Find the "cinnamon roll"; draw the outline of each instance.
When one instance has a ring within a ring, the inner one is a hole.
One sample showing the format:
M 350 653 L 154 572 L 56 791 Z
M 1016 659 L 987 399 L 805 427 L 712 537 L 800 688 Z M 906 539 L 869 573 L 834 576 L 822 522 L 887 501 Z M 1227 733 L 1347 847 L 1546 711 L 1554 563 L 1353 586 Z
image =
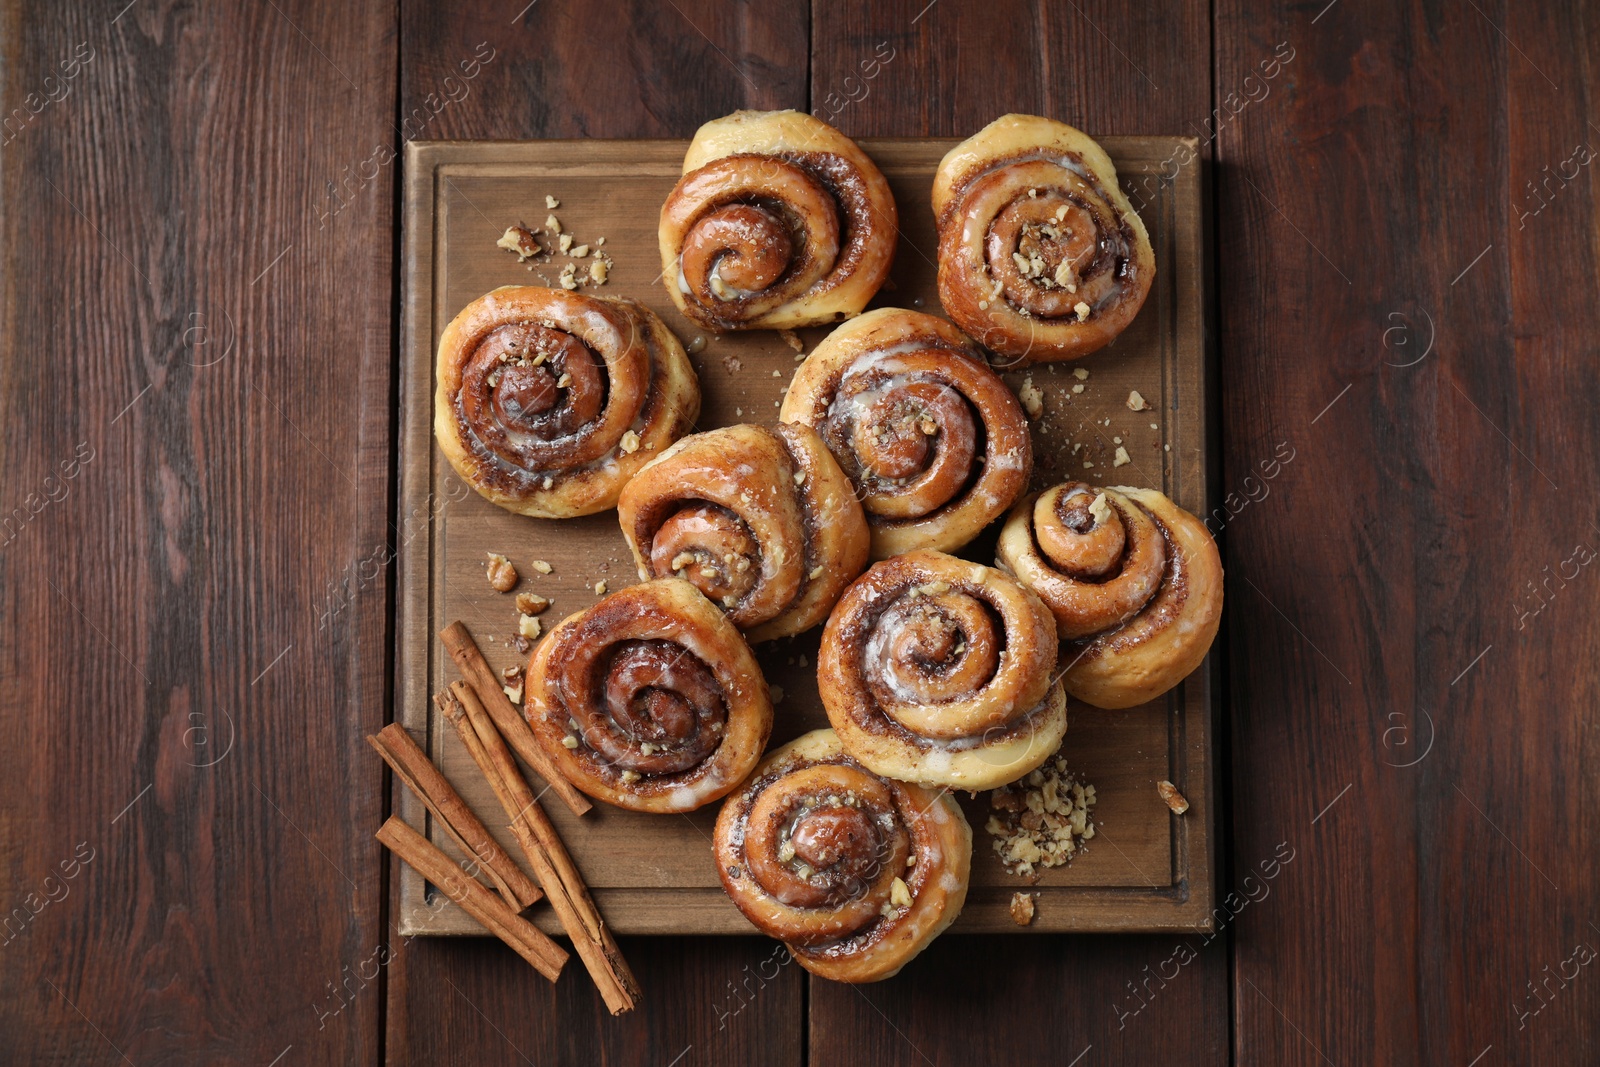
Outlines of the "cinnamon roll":
M 1119 186 L 1113 164 L 1097 142 L 1071 126 L 1040 117 L 1013 114 L 1001 117 L 946 154 L 935 175 L 932 204 L 939 231 L 938 286 L 941 302 L 949 316 L 1008 365 L 1073 359 L 1093 352 L 1114 340 L 1134 319 L 1149 292 L 1156 266 L 1147 230 Z
M 1015 395 L 989 367 L 974 343 L 947 321 L 911 310 L 877 309 L 837 328 L 808 356 L 791 383 L 780 410 L 780 419 L 816 428 L 856 487 L 872 530 L 872 555 L 878 560 L 915 549 L 953 550 L 969 542 L 991 521 L 1003 514 L 1026 487 L 1033 462 L 1026 416 Z
M 858 314 L 888 276 L 897 235 L 896 206 L 884 176 L 855 143 L 821 120 L 798 111 L 740 111 L 699 128 L 685 158 L 682 177 L 662 208 L 659 229 L 664 281 L 672 301 L 692 321 L 711 331 L 793 328 L 831 322 Z
M 1005 525 L 998 546 L 998 561 L 1048 605 L 1063 640 L 1064 683 L 1068 693 L 1098 708 L 1126 708 L 1152 700 L 1176 686 L 1200 664 L 1218 632 L 1223 595 L 1222 570 L 1217 547 L 1202 522 L 1157 491 L 1127 487 L 1098 487 L 1071 481 L 1019 502 Z
M 850 484 L 818 436 L 805 426 L 778 425 L 772 428 L 738 425 L 687 437 L 644 468 L 626 487 L 618 503 L 618 517 L 642 578 L 676 576 L 687 579 L 723 609 L 752 642 L 797 634 L 823 621 L 845 587 L 866 566 L 869 540 L 866 523 Z
M 1042 601 L 1003 572 L 939 553 L 919 551 L 876 564 L 846 591 L 825 626 L 818 657 L 818 685 L 827 714 L 847 753 L 876 773 L 904 780 L 980 791 L 1009 783 L 1035 769 L 1059 747 L 1067 726 L 1065 693 L 1053 676 L 1058 647 L 1054 621 Z
M 441 450 L 458 473 L 483 496 L 507 510 L 536 517 L 559 518 L 590 514 L 613 506 L 624 483 L 655 454 L 687 431 L 699 415 L 699 384 L 681 344 L 652 312 L 632 300 L 600 298 L 540 287 L 502 287 L 468 304 L 443 331 L 438 348 L 434 430 Z
M 766 685 L 750 648 L 724 615 L 688 582 L 669 578 L 624 589 L 563 620 L 536 648 L 528 665 L 525 713 L 541 747 L 569 781 L 591 797 L 631 810 L 661 813 L 687 812 L 725 795 L 737 786 L 757 763 L 771 732 L 773 713 Z
M 769 754 L 743 789 L 727 800 L 717 820 L 713 847 L 719 874 L 729 897 L 759 930 L 784 942 L 796 960 L 814 975 L 859 984 L 892 977 L 956 919 L 964 903 L 970 875 L 972 832 L 960 808 L 948 794 L 878 776 L 849 757 L 832 729 L 809 733 Z

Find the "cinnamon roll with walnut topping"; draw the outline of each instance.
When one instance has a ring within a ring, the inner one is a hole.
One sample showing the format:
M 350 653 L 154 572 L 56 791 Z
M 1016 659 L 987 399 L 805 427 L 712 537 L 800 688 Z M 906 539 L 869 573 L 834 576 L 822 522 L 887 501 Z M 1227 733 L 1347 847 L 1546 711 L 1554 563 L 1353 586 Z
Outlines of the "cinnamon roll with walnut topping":
M 619 520 L 642 577 L 679 576 L 694 584 L 756 642 L 799 633 L 823 621 L 845 587 L 866 566 L 869 540 L 866 523 L 851 485 L 818 436 L 805 426 L 778 425 L 772 428 L 738 425 L 687 437 L 647 466 L 624 490 L 618 504 Z
M 1156 268 L 1147 229 L 1119 187 L 1113 163 L 1097 142 L 1071 126 L 1040 117 L 1013 114 L 1001 117 L 946 154 L 935 175 L 932 204 L 939 231 L 938 284 L 941 303 L 952 319 L 1009 365 L 1074 359 L 1098 350 L 1116 338 L 1136 316 L 1150 289 Z
M 998 548 L 999 562 L 1048 605 L 1063 640 L 1064 684 L 1069 694 L 1100 708 L 1126 708 L 1152 700 L 1176 686 L 1202 662 L 1219 629 L 1223 590 L 1220 556 L 1205 525 L 1155 490 L 1120 487 L 1102 488 L 1071 481 L 1019 502 L 1003 529 Z
M 1026 487 L 1033 462 L 1026 416 L 1015 395 L 989 367 L 972 341 L 947 321 L 911 310 L 877 309 L 837 328 L 809 355 L 791 382 L 780 411 L 781 420 L 816 428 L 857 488 L 872 528 L 873 558 L 882 559 L 915 549 L 955 550 L 968 542 L 1008 508 Z
M 904 780 L 980 791 L 1006 784 L 1034 770 L 1058 748 L 1067 726 L 1065 693 L 1053 676 L 1058 647 L 1054 621 L 1042 601 L 1003 572 L 935 552 L 914 552 L 875 565 L 845 592 L 824 629 L 818 660 L 818 687 L 830 720 L 848 754 L 875 772 Z
M 855 143 L 821 120 L 798 111 L 740 111 L 699 128 L 683 163 L 683 176 L 662 208 L 659 229 L 664 281 L 671 298 L 688 318 L 711 331 L 794 328 L 831 322 L 858 314 L 888 276 L 897 235 L 896 207 L 884 176 Z
M 443 330 L 438 349 L 434 431 L 442 452 L 462 478 L 487 499 L 512 512 L 549 519 L 585 515 L 614 506 L 622 486 L 634 472 L 693 425 L 701 404 L 698 382 L 681 344 L 651 311 L 631 300 L 599 298 L 539 287 L 502 287 L 472 302 Z
M 749 646 L 724 615 L 687 581 L 668 579 L 626 588 L 563 620 L 535 650 L 528 665 L 525 713 L 542 749 L 571 783 L 592 797 L 628 809 L 658 813 L 687 812 L 728 794 L 758 762 L 770 734 L 774 715 L 765 682 Z
M 713 846 L 719 874 L 729 897 L 759 930 L 784 942 L 796 960 L 814 975 L 859 984 L 892 977 L 956 919 L 964 903 L 970 874 L 972 834 L 961 809 L 948 794 L 877 776 L 848 756 L 833 730 L 816 730 L 772 752 L 741 791 L 727 800 L 717 820 Z

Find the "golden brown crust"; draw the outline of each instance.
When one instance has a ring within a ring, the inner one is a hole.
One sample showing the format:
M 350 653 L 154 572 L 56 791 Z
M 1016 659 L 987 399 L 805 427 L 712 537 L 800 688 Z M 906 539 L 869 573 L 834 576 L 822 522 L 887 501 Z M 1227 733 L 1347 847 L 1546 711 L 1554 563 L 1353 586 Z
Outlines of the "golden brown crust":
M 741 111 L 701 126 L 685 158 L 682 178 L 662 207 L 659 230 L 664 283 L 672 300 L 689 319 L 710 330 L 794 328 L 832 322 L 858 314 L 888 276 L 897 236 L 897 212 L 886 179 L 855 143 L 821 120 L 797 111 Z
M 685 433 L 699 414 L 699 384 L 681 344 L 652 312 L 632 300 L 600 298 L 539 287 L 502 287 L 468 304 L 443 331 L 438 350 L 434 433 L 444 455 L 462 478 L 482 495 L 507 510 L 536 517 L 559 518 L 590 514 L 613 506 L 624 483 L 657 452 Z
M 1115 339 L 1135 317 L 1149 292 L 1155 269 L 1153 250 L 1143 223 L 1119 187 L 1113 164 L 1100 146 L 1080 130 L 1048 119 L 1015 114 L 1001 117 L 947 154 L 935 175 L 932 203 L 940 234 L 938 280 L 941 303 L 953 320 L 996 355 L 1003 366 L 1072 359 L 1092 353 Z
M 948 551 L 961 547 L 1006 510 L 1026 487 L 1033 461 L 1026 416 L 1017 398 L 988 366 L 972 341 L 944 319 L 900 308 L 876 309 L 837 328 L 807 357 L 786 392 L 779 418 L 817 429 L 857 489 L 872 529 L 872 555 L 877 560 L 920 548 Z
M 1001 534 L 998 561 L 1049 605 L 1063 639 L 1064 684 L 1071 695 L 1100 708 L 1127 708 L 1152 700 L 1176 686 L 1202 662 L 1219 629 L 1223 592 L 1221 561 L 1215 543 L 1200 521 L 1155 490 L 1067 483 L 1019 502 Z
M 806 970 L 833 980 L 855 983 L 876 981 L 894 975 L 954 921 L 963 906 L 970 876 L 972 834 L 961 810 L 949 795 L 878 777 L 845 754 L 833 730 L 817 730 L 773 752 L 723 808 L 717 821 L 713 847 L 720 878 L 731 899 L 759 930 L 781 940 Z
M 750 648 L 732 624 L 689 583 L 670 578 L 624 589 L 565 619 L 536 648 L 528 665 L 525 713 L 541 747 L 571 783 L 592 797 L 631 810 L 666 813 L 690 811 L 725 795 L 739 785 L 758 761 L 772 729 L 772 707 L 764 680 Z
M 869 540 L 866 523 L 850 484 L 817 435 L 804 426 L 760 427 L 742 424 L 687 437 L 643 469 L 625 489 L 618 504 L 619 521 L 642 577 L 685 577 L 728 613 L 731 620 L 756 643 L 799 633 L 823 621 L 845 587 L 866 566 Z
M 1058 647 L 1053 618 L 1041 600 L 1001 571 L 935 552 L 918 551 L 876 564 L 846 591 L 824 628 L 818 659 L 818 687 L 830 720 L 848 753 L 874 772 L 904 780 L 974 790 L 992 788 L 1016 780 L 1041 764 L 1059 746 L 1067 726 L 1065 693 L 1053 676 Z

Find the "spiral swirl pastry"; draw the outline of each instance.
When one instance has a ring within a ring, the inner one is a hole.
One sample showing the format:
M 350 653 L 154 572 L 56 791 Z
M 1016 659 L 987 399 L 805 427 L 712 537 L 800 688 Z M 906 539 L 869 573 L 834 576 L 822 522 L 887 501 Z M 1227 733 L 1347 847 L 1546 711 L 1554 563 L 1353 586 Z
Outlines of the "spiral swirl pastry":
M 918 551 L 876 564 L 846 591 L 825 626 L 818 657 L 818 685 L 829 718 L 848 754 L 876 773 L 904 780 L 978 791 L 1004 785 L 1034 770 L 1058 748 L 1067 726 L 1065 693 L 1053 676 L 1058 647 L 1054 621 L 1042 601 L 1003 572 L 936 552 Z
M 590 796 L 627 809 L 658 813 L 687 812 L 726 795 L 746 777 L 759 759 L 771 732 L 773 714 L 766 684 L 749 646 L 724 615 L 688 582 L 669 578 L 624 589 L 563 620 L 536 648 L 528 665 L 525 713 L 541 747 L 570 782 Z
M 869 540 L 867 524 L 849 482 L 817 434 L 804 426 L 779 425 L 773 428 L 739 425 L 686 437 L 646 467 L 626 487 L 617 505 L 621 527 L 643 578 L 676 576 L 687 580 L 718 605 L 752 642 L 793 635 L 822 622 L 844 589 L 866 566 Z
M 945 320 L 913 311 L 885 307 L 839 326 L 810 354 L 792 380 L 779 413 L 782 421 L 815 427 L 855 486 L 872 529 L 872 557 L 882 559 L 916 549 L 953 550 L 969 542 L 1025 490 L 1033 462 L 1026 417 L 1015 395 L 989 367 L 972 341 Z
M 1134 319 L 1147 296 L 1155 273 L 1154 257 L 1146 228 L 1119 187 L 1113 164 L 1100 146 L 1080 130 L 1048 119 L 1014 114 L 1002 117 L 946 154 L 935 175 L 932 200 L 939 231 L 939 298 L 950 317 L 1009 366 L 1071 359 L 1092 353 L 1114 340 Z
M 671 298 L 688 318 L 709 330 L 804 327 L 856 316 L 888 276 L 897 234 L 896 206 L 884 176 L 855 143 L 821 120 L 797 111 L 740 111 L 699 128 L 683 163 L 683 176 L 661 209 L 659 232 L 664 281 Z
M 714 855 L 724 888 L 743 914 L 761 931 L 784 942 L 803 967 L 821 977 L 852 983 L 872 982 L 894 975 L 952 923 L 964 904 L 970 874 L 972 833 L 960 808 L 949 795 L 878 776 L 849 757 L 832 729 L 808 733 L 768 755 L 743 789 L 723 805 L 714 834 Z
M 1176 686 L 1202 662 L 1219 628 L 1223 590 L 1221 561 L 1213 539 L 1200 521 L 1155 490 L 1122 487 L 1102 488 L 1072 481 L 1019 501 L 1002 531 L 997 561 L 1043 600 L 1054 616 L 1063 641 L 1064 685 L 1071 695 L 1100 708 L 1126 708 L 1152 700 Z
M 443 331 L 438 348 L 434 433 L 443 453 L 461 477 L 486 498 L 509 511 L 537 517 L 560 518 L 590 514 L 613 506 L 624 483 L 644 464 L 693 425 L 701 405 L 698 382 L 681 344 L 652 312 L 632 300 L 591 297 L 542 287 L 501 287 L 468 304 Z

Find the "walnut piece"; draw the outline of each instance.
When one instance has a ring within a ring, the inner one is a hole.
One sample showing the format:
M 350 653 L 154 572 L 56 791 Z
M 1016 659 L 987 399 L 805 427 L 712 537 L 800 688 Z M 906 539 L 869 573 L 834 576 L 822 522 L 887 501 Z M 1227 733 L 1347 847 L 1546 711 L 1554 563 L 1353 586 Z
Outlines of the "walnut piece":
M 1132 411 L 1140 411 L 1148 409 L 1148 405 L 1143 397 L 1137 390 L 1130 391 L 1125 405 Z
M 542 632 L 542 625 L 538 619 L 525 615 L 519 615 L 518 622 L 518 635 L 531 641 L 539 638 Z
M 496 243 L 497 247 L 517 254 L 519 264 L 540 254 L 542 250 L 533 232 L 520 225 L 508 227 Z
M 537 615 L 548 609 L 550 603 L 549 599 L 534 593 L 519 593 L 516 598 L 516 609 L 523 615 Z
M 1035 385 L 1031 375 L 1025 378 L 1018 392 L 1018 396 L 1027 415 L 1031 419 L 1037 419 L 1044 413 L 1044 395 Z
M 518 584 L 519 576 L 515 568 L 505 556 L 497 553 L 489 553 L 486 575 L 491 586 L 497 591 L 503 593 L 509 592 Z
M 543 560 L 534 560 L 531 565 L 534 570 L 542 574 L 551 574 L 554 568 L 547 562 Z
M 1157 783 L 1157 792 L 1173 812 L 1180 815 L 1189 810 L 1189 802 L 1172 782 L 1164 780 Z
M 1013 894 L 1010 903 L 1010 914 L 1013 921 L 1020 926 L 1029 926 L 1033 920 L 1035 913 L 1035 895 L 1019 891 Z

